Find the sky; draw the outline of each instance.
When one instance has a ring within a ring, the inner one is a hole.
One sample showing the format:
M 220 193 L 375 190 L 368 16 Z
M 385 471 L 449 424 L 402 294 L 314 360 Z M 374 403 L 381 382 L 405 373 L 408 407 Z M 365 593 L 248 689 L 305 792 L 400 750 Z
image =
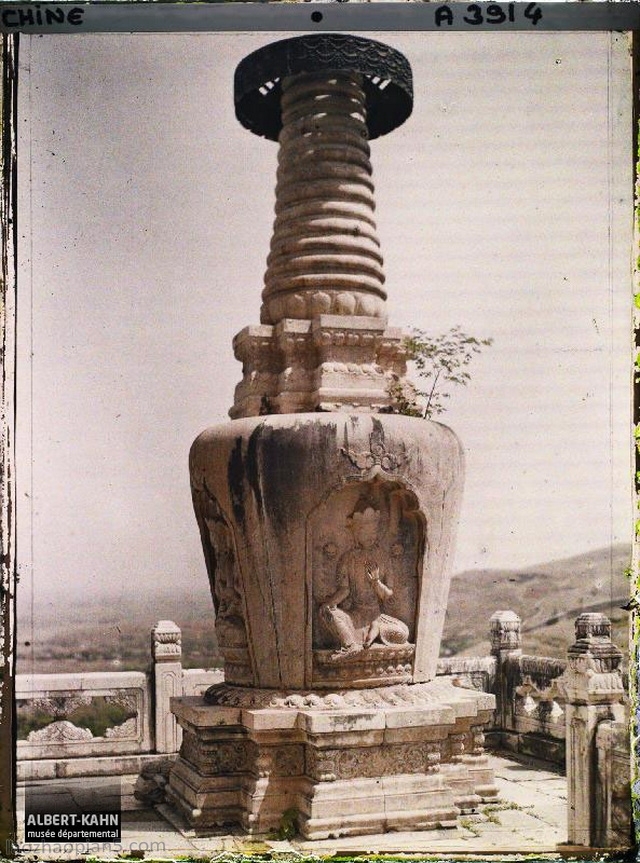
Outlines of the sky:
M 88 590 L 118 600 L 134 590 L 200 590 L 207 578 L 190 499 L 187 459 L 191 441 L 206 427 L 224 421 L 242 372 L 230 349 L 234 333 L 259 320 L 260 295 L 273 218 L 277 145 L 243 130 L 233 114 L 233 70 L 246 53 L 288 34 L 176 34 L 23 37 L 21 44 L 19 183 L 18 558 L 23 587 L 51 605 Z M 404 52 L 414 69 L 414 113 L 402 127 L 371 144 L 378 232 L 384 254 L 390 324 L 440 334 L 455 325 L 494 344 L 473 361 L 470 386 L 455 393 L 444 421 L 456 430 L 466 450 L 467 476 L 454 570 L 523 567 L 631 540 L 630 372 L 632 193 L 630 63 L 625 35 L 600 33 L 457 33 L 369 33 Z

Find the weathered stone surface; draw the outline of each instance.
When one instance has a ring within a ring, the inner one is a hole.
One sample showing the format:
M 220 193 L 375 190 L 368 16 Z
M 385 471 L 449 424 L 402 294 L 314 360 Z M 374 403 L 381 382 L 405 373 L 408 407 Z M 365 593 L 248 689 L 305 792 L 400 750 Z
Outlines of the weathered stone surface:
M 182 652 L 181 641 L 181 630 L 174 621 L 164 620 L 158 622 L 152 631 L 152 654 L 154 661 L 154 700 L 155 748 L 157 752 L 173 753 L 179 749 L 181 741 L 181 731 L 169 709 L 170 697 L 181 695 L 183 690 L 181 656 Z
M 342 410 L 349 412 L 377 412 L 390 404 L 389 385 L 405 374 L 407 355 L 400 328 L 387 327 L 383 319 L 366 314 L 348 315 L 336 308 L 333 313 L 322 312 L 307 320 L 285 318 L 274 325 L 249 326 L 240 331 L 233 340 L 234 355 L 243 364 L 243 378 L 236 388 L 233 408 L 229 412 L 232 418 L 278 413 Z M 307 295 L 312 306 L 315 294 Z
M 611 843 L 625 831 L 624 822 L 627 816 L 627 838 L 631 832 L 630 810 L 620 806 L 621 786 L 625 781 L 620 772 L 614 769 L 614 757 L 610 747 L 607 753 L 602 751 L 606 742 L 613 744 L 616 735 L 613 730 L 627 726 L 627 696 L 624 688 L 621 665 L 622 653 L 611 640 L 611 623 L 605 615 L 598 613 L 584 613 L 575 620 L 576 640 L 568 651 L 568 667 L 556 683 L 559 692 L 566 700 L 568 811 L 568 839 L 571 844 L 602 847 Z
M 18 757 L 22 759 L 65 759 L 117 754 L 121 755 L 151 751 L 151 712 L 149 687 L 144 672 L 91 672 L 50 675 L 20 675 L 16 692 L 17 713 L 26 717 L 35 710 L 50 715 L 52 721 L 45 727 L 30 733 L 27 739 L 19 739 L 17 743 Z M 102 737 L 95 736 L 85 728 L 76 726 L 73 721 L 74 710 L 91 705 L 94 700 L 123 708 L 125 714 L 120 722 L 108 727 Z
M 322 313 L 333 314 L 342 306 L 352 309 L 351 314 L 385 318 L 382 260 L 373 217 L 374 205 L 364 91 L 361 76 L 351 71 L 331 72 L 306 72 L 285 77 L 282 82 L 280 149 L 275 211 L 276 217 L 263 294 L 262 324 L 276 323 L 283 319 L 311 319 Z
M 232 422 L 204 432 L 193 445 L 190 462 L 193 495 L 216 607 L 222 607 L 221 593 L 231 584 L 236 598 L 234 632 L 247 632 L 244 661 L 231 661 L 229 651 L 240 650 L 218 626 L 228 683 L 290 689 L 334 688 L 424 681 L 434 677 L 448 593 L 452 547 L 462 488 L 463 453 L 452 430 L 439 424 L 406 417 L 314 414 L 266 417 Z M 322 624 L 323 610 L 330 606 L 343 611 L 342 623 L 359 630 L 353 652 L 334 630 Z M 369 650 L 364 649 L 365 629 L 374 640 Z
M 173 710 L 185 733 L 180 760 L 171 775 L 167 796 L 193 826 L 203 829 L 229 822 L 239 823 L 249 831 L 258 833 L 277 828 L 286 809 L 295 809 L 299 829 L 307 839 L 395 829 L 424 829 L 455 824 L 455 817 L 495 798 L 497 792 L 483 750 L 482 725 L 488 721 L 495 702 L 492 696 L 453 686 L 450 681 L 440 679 L 416 686 L 425 702 L 430 689 L 433 709 L 407 711 L 406 707 L 389 704 L 366 710 L 361 707 L 312 709 L 307 706 L 241 710 L 234 725 L 227 724 L 231 717 L 226 707 L 204 706 L 198 698 L 174 699 Z
M 633 845 L 633 836 L 631 794 L 631 761 L 629 723 L 611 720 L 601 720 L 597 727 L 595 743 L 597 751 L 595 824 L 592 832 L 593 844 L 600 848 L 627 848 Z
M 390 405 L 389 386 L 406 372 L 406 354 L 400 330 L 386 327 L 387 314 L 382 254 L 376 231 L 372 175 L 368 137 L 380 118 L 367 116 L 382 92 L 371 81 L 382 83 L 381 77 L 364 77 L 361 70 L 369 67 L 377 51 L 396 61 L 398 74 L 384 80 L 384 118 L 392 117 L 395 103 L 402 104 L 398 118 L 401 123 L 411 102 L 411 70 L 405 58 L 388 47 L 370 41 L 331 35 L 288 40 L 261 49 L 239 65 L 236 82 L 240 79 L 239 118 L 253 128 L 267 129 L 265 109 L 276 98 L 279 150 L 274 229 L 267 263 L 259 327 L 245 328 L 234 340 L 235 355 L 243 364 L 243 379 L 237 387 L 231 417 L 236 418 L 266 414 L 334 410 L 374 412 Z M 254 90 L 257 80 L 266 71 L 251 69 L 253 61 L 289 70 Z M 338 43 L 345 66 L 327 70 L 323 63 Z M 346 43 L 356 47 L 354 57 L 344 53 Z
M 490 620 L 491 644 L 491 653 L 498 656 L 505 653 L 521 653 L 521 631 L 520 633 L 521 619 L 515 612 L 508 610 L 495 611 Z
M 406 351 L 401 331 L 387 327 L 383 263 L 376 231 L 368 136 L 391 130 L 411 113 L 411 72 L 407 60 L 392 49 L 369 40 L 334 34 L 287 40 L 256 51 L 236 69 L 236 116 L 251 130 L 280 140 L 274 229 L 265 277 L 260 326 L 246 328 L 234 340 L 235 356 L 243 362 L 243 379 L 236 389 L 231 423 L 207 430 L 193 444 L 190 459 L 191 484 L 216 614 L 216 635 L 225 663 L 225 684 L 208 689 L 206 701 L 174 699 L 172 708 L 185 735 L 167 795 L 193 825 L 205 829 L 232 820 L 253 833 L 277 828 L 286 810 L 295 810 L 299 828 L 307 838 L 453 825 L 458 813 L 496 795 L 483 756 L 481 726 L 492 717 L 494 698 L 435 678 L 447 600 L 455 529 L 463 483 L 463 449 L 453 432 L 442 424 L 380 413 L 391 405 L 390 386 L 406 373 Z

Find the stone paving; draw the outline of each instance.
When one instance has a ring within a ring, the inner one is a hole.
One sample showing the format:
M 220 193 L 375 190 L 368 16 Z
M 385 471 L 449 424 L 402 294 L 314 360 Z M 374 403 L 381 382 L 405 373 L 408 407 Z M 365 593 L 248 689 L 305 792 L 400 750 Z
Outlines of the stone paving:
M 309 841 L 294 838 L 288 841 L 280 841 L 275 838 L 250 838 L 238 831 L 200 838 L 178 823 L 173 812 L 163 805 L 150 809 L 142 808 L 133 796 L 133 777 L 124 777 L 122 781 L 123 817 L 122 841 L 112 847 L 93 844 L 83 849 L 81 845 L 52 844 L 49 848 L 35 845 L 23 846 L 25 854 L 37 854 L 41 859 L 90 857 L 107 859 L 116 857 L 124 851 L 143 852 L 146 859 L 169 859 L 179 856 L 210 858 L 225 852 L 261 854 L 283 852 L 308 855 L 328 856 L 336 854 L 408 853 L 446 855 L 513 854 L 532 853 L 557 855 L 566 840 L 566 778 L 559 773 L 496 755 L 490 755 L 499 791 L 499 802 L 482 807 L 478 814 L 458 817 L 458 828 Z M 99 796 L 113 789 L 113 779 L 82 779 L 82 795 Z M 55 793 L 62 798 L 69 793 L 69 780 L 57 780 L 32 786 L 32 792 Z M 19 814 L 24 815 L 23 796 L 19 803 Z M 19 834 L 23 836 L 23 822 Z M 565 853 L 571 850 L 564 845 Z

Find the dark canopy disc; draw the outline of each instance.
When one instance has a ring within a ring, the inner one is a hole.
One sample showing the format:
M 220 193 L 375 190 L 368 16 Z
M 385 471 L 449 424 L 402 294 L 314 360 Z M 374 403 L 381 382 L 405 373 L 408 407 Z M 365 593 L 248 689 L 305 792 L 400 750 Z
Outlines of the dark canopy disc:
M 363 84 L 366 100 L 369 140 L 384 135 L 403 123 L 411 113 L 413 101 L 412 74 L 409 62 L 402 53 L 380 42 L 356 36 L 340 34 L 313 34 L 268 44 L 245 57 L 236 68 L 234 82 L 234 96 L 236 115 L 241 124 L 254 133 L 272 140 L 277 140 L 282 125 L 280 104 L 281 82 L 284 77 L 305 72 L 332 71 L 354 71 L 363 75 Z

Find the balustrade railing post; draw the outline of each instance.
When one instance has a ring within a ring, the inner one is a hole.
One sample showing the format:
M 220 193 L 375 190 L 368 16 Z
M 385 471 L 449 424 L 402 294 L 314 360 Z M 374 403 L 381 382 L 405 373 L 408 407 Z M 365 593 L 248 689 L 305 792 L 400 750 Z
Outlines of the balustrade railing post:
M 170 709 L 170 698 L 182 695 L 181 629 L 172 621 L 164 620 L 158 622 L 152 631 L 152 649 L 153 663 L 155 751 L 161 753 L 173 753 L 178 751 L 181 743 L 182 731 Z
M 568 805 L 568 844 L 595 847 L 603 841 L 598 826 L 602 820 L 599 813 L 609 809 L 609 801 L 603 799 L 609 792 L 609 783 L 598 783 L 598 763 L 596 744 L 598 726 L 602 721 L 626 722 L 625 695 L 621 667 L 622 653 L 611 640 L 611 623 L 605 615 L 598 613 L 583 613 L 575 621 L 576 641 L 568 650 L 568 666 L 563 676 L 558 679 L 558 685 L 566 699 L 566 719 L 567 727 L 566 750 Z
M 494 613 L 490 619 L 491 654 L 497 658 L 495 683 L 496 709 L 496 724 L 500 737 L 500 745 L 509 748 L 507 737 L 507 729 L 512 727 L 509 714 L 511 707 L 511 699 L 507 666 L 510 659 L 518 657 L 522 655 L 520 630 L 521 620 L 516 613 L 510 610 L 499 610 Z

